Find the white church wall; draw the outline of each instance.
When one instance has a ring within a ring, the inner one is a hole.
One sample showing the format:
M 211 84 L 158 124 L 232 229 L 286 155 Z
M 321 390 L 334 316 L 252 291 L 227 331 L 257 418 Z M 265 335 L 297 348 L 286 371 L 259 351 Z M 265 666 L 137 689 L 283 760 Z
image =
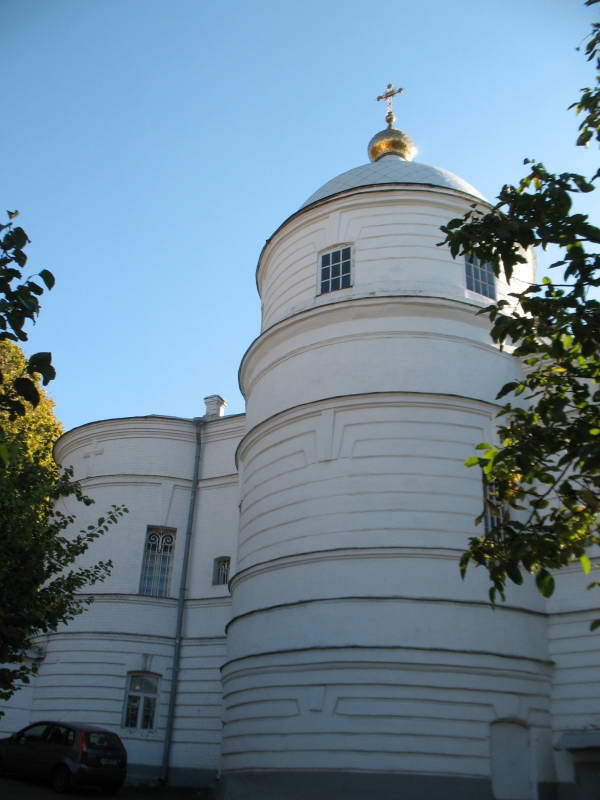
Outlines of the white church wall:
M 462 583 L 457 564 L 483 502 L 480 473 L 463 468 L 475 442 L 490 438 L 496 406 L 464 397 L 384 392 L 341 397 L 296 407 L 268 419 L 248 432 L 237 453 L 243 479 L 237 575 L 232 579 L 233 616 L 228 628 L 228 661 L 224 668 L 225 735 L 224 770 L 264 769 L 405 770 L 476 777 L 490 776 L 489 725 L 513 710 L 515 693 L 521 698 L 519 712 L 540 733 L 549 730 L 549 673 L 544 602 L 531 583 L 510 593 L 506 605 L 492 611 L 486 603 L 485 577 L 475 571 Z M 441 710 L 442 697 L 451 704 L 452 714 Z M 485 709 L 480 717 L 472 713 L 477 703 Z
M 409 546 L 447 547 L 462 551 L 467 535 L 475 532 L 473 519 L 481 512 L 483 497 L 480 473 L 463 468 L 465 459 L 472 454 L 473 444 L 490 437 L 494 408 L 468 399 L 422 394 L 404 395 L 381 393 L 334 399 L 296 408 L 268 420 L 247 435 L 237 454 L 244 471 L 239 552 L 239 570 L 257 561 L 318 549 L 330 549 L 361 544 L 376 547 L 402 543 Z
M 262 330 L 287 317 L 316 306 L 369 295 L 381 296 L 403 294 L 467 299 L 479 305 L 485 304 L 481 297 L 466 289 L 464 258 L 453 260 L 447 248 L 436 247 L 444 239 L 439 227 L 453 217 L 462 215 L 465 210 L 465 198 L 451 191 L 421 187 L 376 189 L 367 188 L 324 202 L 289 219 L 271 238 L 263 250 L 257 276 L 262 302 Z M 352 247 L 352 287 L 325 295 L 319 295 L 318 268 L 320 253 L 343 245 Z M 516 269 L 515 280 L 531 282 L 534 272 L 533 261 Z M 498 297 L 505 297 L 509 288 L 501 278 L 497 283 Z
M 69 432 L 58 440 L 54 454 L 61 464 L 74 467 L 77 478 L 81 479 L 92 476 L 117 474 L 125 476 L 144 475 L 171 475 L 189 478 L 192 471 L 194 452 L 193 425 L 191 421 L 172 417 L 146 416 L 101 421 L 82 426 Z
M 225 639 L 223 635 L 213 636 L 205 630 L 200 638 L 190 635 L 186 627 L 186 637 L 182 650 L 175 717 L 175 726 L 172 740 L 171 763 L 176 783 L 199 784 L 197 770 L 217 772 L 219 765 L 222 729 L 222 692 L 220 668 L 225 658 Z M 214 615 L 215 607 L 203 607 L 203 616 Z M 188 618 L 193 614 L 188 606 Z
M 329 397 L 371 392 L 374 385 L 381 391 L 436 393 L 463 395 L 492 403 L 502 383 L 518 377 L 519 366 L 515 359 L 491 346 L 483 322 L 474 316 L 474 308 L 442 300 L 372 298 L 352 301 L 351 309 L 340 303 L 314 310 L 281 323 L 255 342 L 246 354 L 240 372 L 240 381 L 247 398 L 248 425 L 250 429 L 261 421 L 288 408 Z
M 431 775 L 487 777 L 491 772 L 489 741 L 490 726 L 498 717 L 498 707 L 513 705 L 517 695 L 523 716 L 534 726 L 548 727 L 544 687 L 548 679 L 544 666 L 508 658 L 499 665 L 497 657 L 486 655 L 466 657 L 455 652 L 437 653 L 432 650 L 354 649 L 350 647 L 278 654 L 276 669 L 272 659 L 254 657 L 224 667 L 224 685 L 226 730 L 224 737 L 224 768 L 235 770 L 251 767 L 301 770 L 327 769 L 422 773 Z M 453 785 L 447 782 L 447 793 Z
M 584 575 L 581 565 L 577 563 L 562 569 L 555 575 L 556 585 L 555 593 L 547 602 L 549 617 L 549 652 L 554 663 L 552 699 L 553 723 L 553 742 L 558 781 L 566 784 L 575 782 L 581 759 L 589 758 L 597 760 L 597 756 L 586 750 L 586 741 L 597 748 L 600 741 L 600 642 L 597 631 L 590 631 L 590 624 L 600 616 L 596 589 L 586 590 L 594 575 Z M 599 563 L 597 550 L 589 553 L 594 563 Z M 578 749 L 568 750 L 574 743 Z
M 62 437 L 56 447 L 56 458 L 66 466 L 72 465 L 84 491 L 95 499 L 94 505 L 86 507 L 69 499 L 65 507 L 76 516 L 75 529 L 91 524 L 113 504 L 127 506 L 128 512 L 121 521 L 100 538 L 82 559 L 82 563 L 92 564 L 101 559 L 112 559 L 114 565 L 110 577 L 104 582 L 91 588 L 92 592 L 138 593 L 139 589 L 147 526 L 164 526 L 176 529 L 176 542 L 171 580 L 172 587 L 179 584 L 194 456 L 194 429 L 191 421 L 164 417 L 141 417 L 118 420 L 107 420 L 78 428 Z
M 529 800 L 535 798 L 537 794 L 534 789 L 534 776 L 531 769 L 530 746 L 530 732 L 527 726 L 518 722 L 501 720 L 491 725 L 491 746 L 492 786 L 495 798 L 510 798 L 516 800 Z

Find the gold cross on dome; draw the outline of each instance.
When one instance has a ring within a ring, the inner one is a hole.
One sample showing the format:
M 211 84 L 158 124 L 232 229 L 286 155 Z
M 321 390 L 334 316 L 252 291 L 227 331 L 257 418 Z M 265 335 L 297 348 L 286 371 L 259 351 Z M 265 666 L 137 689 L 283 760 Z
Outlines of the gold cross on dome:
M 392 97 L 405 91 L 403 88 L 394 89 L 393 85 L 389 83 L 386 88 L 386 92 L 375 99 L 378 101 L 385 100 L 387 108 L 386 120 L 390 126 L 395 120 L 395 116 L 393 112 Z

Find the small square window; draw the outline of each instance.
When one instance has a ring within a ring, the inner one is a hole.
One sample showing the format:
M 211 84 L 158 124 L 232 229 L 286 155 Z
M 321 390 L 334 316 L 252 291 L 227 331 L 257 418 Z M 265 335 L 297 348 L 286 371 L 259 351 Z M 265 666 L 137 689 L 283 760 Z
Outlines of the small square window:
M 229 579 L 230 561 L 230 557 L 219 557 L 214 560 L 213 567 L 213 579 L 212 581 L 213 585 L 227 585 Z
M 344 247 L 321 255 L 320 266 L 320 293 L 324 294 L 344 288 L 349 288 L 351 285 L 351 247 Z
M 476 256 L 470 255 L 465 255 L 465 262 L 466 285 L 468 289 L 491 299 L 496 299 L 495 277 L 493 269 L 489 263 L 481 262 Z

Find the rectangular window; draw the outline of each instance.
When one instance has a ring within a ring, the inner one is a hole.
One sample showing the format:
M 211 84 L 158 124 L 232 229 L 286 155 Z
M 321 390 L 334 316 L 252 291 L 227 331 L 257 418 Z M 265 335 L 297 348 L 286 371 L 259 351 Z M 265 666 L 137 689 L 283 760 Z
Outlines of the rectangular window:
M 484 510 L 483 517 L 484 529 L 486 536 L 491 534 L 498 526 L 504 522 L 504 512 L 497 502 L 497 495 L 495 482 L 488 483 L 486 479 L 482 475 L 483 483 L 483 488 Z
M 169 592 L 175 541 L 176 529 L 156 526 L 148 526 L 146 536 L 140 586 L 140 593 L 147 596 L 160 597 L 166 597 Z
M 491 299 L 496 299 L 495 281 L 495 277 L 493 269 L 491 265 L 480 261 L 476 256 L 470 255 L 465 255 L 466 285 L 468 289 Z
M 351 286 L 351 247 L 344 247 L 321 255 L 320 262 L 320 294 L 328 293 Z
M 230 566 L 230 557 L 219 557 L 214 560 L 213 569 L 213 585 L 223 585 L 228 583 Z
M 155 725 L 155 717 L 158 689 L 158 676 L 143 673 L 129 674 L 125 711 L 123 725 L 127 728 L 135 728 L 145 730 L 152 730 Z

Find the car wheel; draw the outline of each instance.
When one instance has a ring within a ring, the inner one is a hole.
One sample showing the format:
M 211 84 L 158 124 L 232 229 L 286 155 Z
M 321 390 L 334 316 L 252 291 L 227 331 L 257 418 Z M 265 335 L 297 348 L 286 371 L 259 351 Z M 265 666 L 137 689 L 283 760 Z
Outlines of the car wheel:
M 54 770 L 52 774 L 51 785 L 55 792 L 65 794 L 71 790 L 72 781 L 71 783 L 71 775 L 67 767 L 63 765 L 59 765 Z
M 102 794 L 107 795 L 113 795 L 118 792 L 122 785 L 120 782 L 116 784 L 107 784 L 102 786 L 101 789 Z

